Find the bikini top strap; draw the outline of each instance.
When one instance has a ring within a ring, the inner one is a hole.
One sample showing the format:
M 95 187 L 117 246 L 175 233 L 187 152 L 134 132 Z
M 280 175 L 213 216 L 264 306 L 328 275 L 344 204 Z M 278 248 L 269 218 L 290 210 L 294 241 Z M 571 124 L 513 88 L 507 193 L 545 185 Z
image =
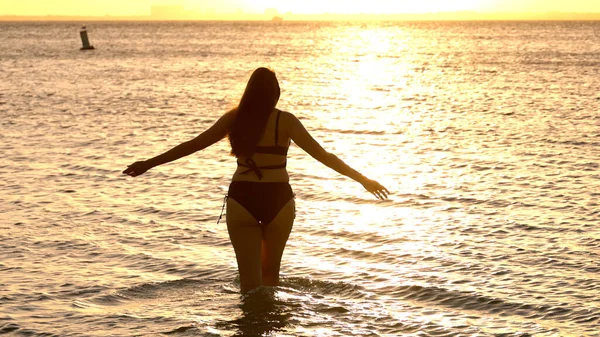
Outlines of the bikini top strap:
M 276 124 L 275 127 L 275 146 L 278 146 L 278 132 L 279 120 L 281 112 L 281 110 L 277 110 Z

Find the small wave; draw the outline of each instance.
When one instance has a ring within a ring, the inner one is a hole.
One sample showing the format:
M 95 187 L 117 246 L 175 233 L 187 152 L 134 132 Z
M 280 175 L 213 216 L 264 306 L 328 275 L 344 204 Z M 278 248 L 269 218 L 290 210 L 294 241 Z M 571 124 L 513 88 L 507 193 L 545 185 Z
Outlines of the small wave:
M 396 236 L 384 235 L 377 232 L 371 232 L 367 233 L 361 232 L 356 232 L 348 230 L 340 229 L 341 230 L 332 231 L 329 229 L 325 228 L 309 232 L 311 235 L 315 235 L 319 237 L 332 237 L 336 238 L 343 237 L 345 241 L 350 242 L 354 241 L 371 243 L 375 244 L 380 245 L 388 243 L 398 243 L 410 240 L 404 237 Z
M 5 323 L 7 324 L 0 325 L 0 334 L 6 334 L 14 332 L 22 328 L 17 324 L 13 323 Z
M 568 140 L 557 140 L 545 138 L 541 140 L 541 141 L 552 144 L 568 145 L 579 146 L 587 146 L 596 147 L 600 146 L 600 142 L 588 142 L 584 141 Z
M 319 280 L 315 280 L 299 277 L 283 278 L 280 283 L 281 287 L 286 287 L 305 292 L 315 292 L 324 295 L 330 295 L 345 296 L 353 298 L 362 298 L 365 296 L 364 289 L 360 286 L 353 284 L 339 281 L 335 282 Z
M 0 335 L 7 334 L 14 334 L 20 336 L 44 337 L 57 337 L 60 336 L 53 333 L 45 332 L 40 332 L 30 329 L 26 329 L 15 323 L 8 323 L 6 324 L 0 325 Z
M 595 162 L 588 162 L 584 163 L 577 163 L 573 165 L 576 167 L 581 168 L 587 171 L 594 171 L 600 168 L 600 164 Z
M 61 170 L 62 169 L 67 169 L 79 172 L 87 172 L 85 173 L 92 172 L 101 173 L 107 175 L 112 174 L 115 172 L 112 170 L 102 169 L 102 168 L 85 165 L 77 164 L 71 164 L 68 163 L 60 165 Z M 69 173 L 64 173 L 63 176 L 73 177 L 78 175 L 77 174 L 72 172 L 67 172 Z M 87 175 L 84 177 L 88 177 Z
M 510 227 L 515 230 L 533 231 L 542 230 L 546 230 L 546 228 L 542 228 L 542 227 L 529 224 L 515 223 Z
M 189 279 L 186 278 L 182 279 L 157 283 L 146 283 L 134 286 L 118 292 L 118 296 L 130 299 L 149 299 L 167 296 L 171 293 L 188 293 L 196 291 L 197 289 L 207 285 L 219 283 L 221 280 L 211 279 Z
M 586 237 L 582 238 L 580 238 L 578 243 L 585 246 L 593 248 L 597 248 L 600 247 L 600 238 Z
M 101 286 L 94 286 L 88 288 L 71 290 L 67 290 L 60 293 L 62 295 L 70 297 L 91 297 L 95 296 L 108 289 L 108 288 Z M 64 284 L 60 287 L 68 287 L 73 286 L 70 284 Z
M 348 256 L 354 259 L 362 259 L 369 262 L 373 261 L 377 261 L 379 263 L 386 263 L 393 264 L 397 262 L 399 256 L 391 254 L 387 252 L 374 252 L 362 250 L 353 249 L 344 247 L 339 248 L 335 249 L 335 256 L 338 257 Z
M 408 300 L 427 302 L 447 307 L 463 310 L 472 310 L 500 315 L 506 315 L 521 316 L 530 319 L 540 319 L 557 320 L 555 319 L 582 320 L 592 322 L 596 321 L 600 319 L 600 311 L 585 308 L 579 309 L 573 309 L 561 306 L 543 305 L 535 305 L 524 303 L 517 303 L 498 298 L 481 295 L 471 292 L 465 292 L 450 290 L 444 288 L 413 285 L 395 287 L 388 290 L 392 295 Z
M 388 132 L 382 131 L 360 130 L 347 130 L 341 129 L 321 128 L 316 128 L 313 130 L 321 132 L 325 132 L 329 134 L 333 133 L 346 134 L 371 135 L 383 135 L 388 134 Z
M 183 326 L 177 328 L 170 331 L 164 332 L 161 334 L 168 335 L 181 335 L 179 334 L 185 335 L 189 334 L 194 335 L 196 335 L 201 332 L 199 330 L 196 326 Z
M 125 296 L 118 294 L 110 294 L 108 295 L 104 295 L 93 298 L 88 300 L 89 302 L 97 305 L 106 306 L 114 306 L 122 304 L 129 300 L 129 298 Z M 89 305 L 85 302 L 75 302 L 74 306 L 85 308 Z
M 107 294 L 98 295 L 85 300 L 76 301 L 73 305 L 80 308 L 85 308 L 99 306 L 106 306 L 106 307 L 123 305 L 132 302 L 147 300 L 156 300 L 175 301 L 179 299 L 186 299 L 198 297 L 199 291 L 206 292 L 207 296 L 214 296 L 215 291 L 218 293 L 223 291 L 219 285 L 225 281 L 218 279 L 191 279 L 186 278 L 176 280 L 163 282 L 138 284 L 124 289 L 113 291 Z M 208 291 L 209 288 L 214 290 Z
M 524 60 L 520 62 L 521 64 L 534 66 L 535 65 L 543 65 L 558 66 L 562 67 L 565 66 L 578 67 L 576 68 L 590 67 L 595 68 L 600 67 L 600 62 L 594 61 L 567 61 L 545 60 Z

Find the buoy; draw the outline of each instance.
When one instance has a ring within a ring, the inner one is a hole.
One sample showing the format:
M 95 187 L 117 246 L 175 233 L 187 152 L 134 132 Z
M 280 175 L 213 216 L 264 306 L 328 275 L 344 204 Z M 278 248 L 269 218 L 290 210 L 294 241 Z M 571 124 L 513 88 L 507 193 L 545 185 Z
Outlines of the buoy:
M 80 47 L 80 50 L 92 50 L 96 48 L 90 44 L 89 39 L 87 33 L 86 25 L 83 25 L 80 31 L 80 35 L 82 42 L 83 45 L 81 49 Z

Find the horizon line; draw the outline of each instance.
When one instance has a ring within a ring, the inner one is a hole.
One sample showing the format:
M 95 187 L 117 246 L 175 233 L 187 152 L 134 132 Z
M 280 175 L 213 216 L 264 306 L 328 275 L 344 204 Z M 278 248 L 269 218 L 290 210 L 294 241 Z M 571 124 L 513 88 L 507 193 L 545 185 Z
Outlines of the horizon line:
M 84 19 L 98 21 L 128 21 L 133 20 L 150 21 L 263 21 L 277 18 L 289 21 L 303 21 L 314 20 L 335 21 L 348 19 L 370 21 L 374 20 L 409 21 L 454 21 L 538 21 L 542 20 L 553 21 L 579 21 L 586 20 L 593 21 L 600 20 L 600 12 L 585 13 L 581 12 L 491 12 L 469 11 L 454 11 L 449 12 L 403 13 L 370 14 L 366 13 L 343 14 L 329 13 L 308 14 L 294 13 L 290 12 L 273 14 L 261 13 L 225 13 L 174 15 L 108 15 L 63 15 L 59 14 L 37 15 L 16 15 L 8 14 L 0 15 L 0 21 L 30 21 L 47 19 L 51 21 L 74 20 Z

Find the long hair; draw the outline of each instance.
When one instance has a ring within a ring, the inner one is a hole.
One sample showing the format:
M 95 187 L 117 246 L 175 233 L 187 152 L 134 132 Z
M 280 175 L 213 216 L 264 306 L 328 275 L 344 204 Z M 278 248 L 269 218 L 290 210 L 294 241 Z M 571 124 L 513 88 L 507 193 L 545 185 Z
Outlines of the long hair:
M 256 149 L 258 143 L 264 132 L 268 118 L 278 102 L 280 95 L 280 88 L 275 73 L 267 68 L 259 68 L 254 71 L 249 80 L 243 95 L 237 108 L 237 113 L 236 118 L 229 132 L 228 136 L 232 150 L 231 154 L 237 157 L 243 156 L 248 157 L 252 156 Z

